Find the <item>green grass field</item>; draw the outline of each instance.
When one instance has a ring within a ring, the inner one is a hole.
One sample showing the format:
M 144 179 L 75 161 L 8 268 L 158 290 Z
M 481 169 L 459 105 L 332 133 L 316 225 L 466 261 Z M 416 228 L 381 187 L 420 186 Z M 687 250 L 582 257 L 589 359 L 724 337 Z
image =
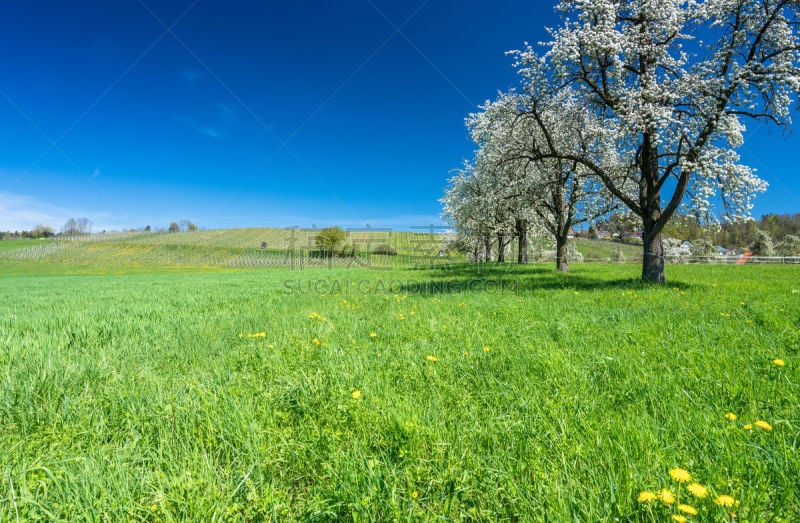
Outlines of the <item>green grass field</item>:
M 642 286 L 637 265 L 575 264 L 570 274 L 556 274 L 549 264 L 523 268 L 452 265 L 446 269 L 224 270 L 210 268 L 69 266 L 4 258 L 0 262 L 0 509 L 0 521 L 668 521 L 682 503 L 699 511 L 690 521 L 728 521 L 731 510 L 739 521 L 796 521 L 800 512 L 800 371 L 800 266 L 668 266 L 668 286 Z M 668 475 L 679 466 L 709 490 L 707 498 L 696 498 Z M 670 489 L 677 503 L 637 502 L 642 490 L 670 499 L 661 489 Z M 732 507 L 713 502 L 721 495 L 733 496 Z

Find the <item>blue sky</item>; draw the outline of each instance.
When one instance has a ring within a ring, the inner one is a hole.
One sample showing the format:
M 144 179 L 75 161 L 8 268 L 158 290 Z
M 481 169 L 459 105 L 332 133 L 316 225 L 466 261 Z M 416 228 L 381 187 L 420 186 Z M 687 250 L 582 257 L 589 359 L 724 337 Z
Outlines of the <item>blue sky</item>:
M 51 1 L 7 2 L 0 9 L 0 122 L 0 230 L 30 228 L 41 222 L 59 227 L 69 217 L 89 217 L 97 230 L 166 225 L 172 220 L 189 219 L 203 227 L 323 225 L 410 227 L 439 221 L 441 191 L 450 173 L 472 150 L 462 120 L 480 103 L 517 82 L 506 50 L 546 39 L 544 26 L 557 24 L 550 2 L 435 0 L 408 1 L 374 0 L 273 2 L 250 0 L 123 0 L 108 2 L 82 0 L 68 3 Z M 795 174 L 793 151 L 798 150 L 798 138 L 753 122 L 742 156 L 772 185 L 757 201 L 754 214 L 800 211 L 800 182 Z

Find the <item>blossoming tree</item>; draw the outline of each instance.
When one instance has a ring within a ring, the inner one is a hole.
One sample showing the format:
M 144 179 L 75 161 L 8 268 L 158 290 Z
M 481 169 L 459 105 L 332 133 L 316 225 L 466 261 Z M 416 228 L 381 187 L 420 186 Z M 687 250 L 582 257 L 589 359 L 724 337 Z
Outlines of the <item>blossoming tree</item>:
M 642 220 L 644 251 L 641 279 L 652 282 L 665 282 L 662 230 L 681 205 L 691 206 L 697 213 L 710 213 L 715 203 L 721 202 L 727 218 L 736 220 L 749 214 L 752 198 L 767 186 L 750 168 L 740 164 L 736 148 L 743 144 L 744 118 L 752 118 L 788 126 L 792 102 L 800 88 L 799 1 L 787 0 L 562 0 L 557 7 L 566 15 L 565 25 L 553 31 L 548 53 L 540 57 L 530 46 L 514 53 L 525 81 L 539 78 L 543 69 L 553 76 L 553 83 L 578 94 L 567 103 L 578 104 L 596 115 L 582 131 L 588 137 L 587 146 L 578 152 L 542 138 L 553 132 L 537 107 L 531 109 L 541 133 L 534 133 L 533 156 L 538 159 L 557 159 L 575 162 L 590 171 L 609 191 Z
M 530 84 L 524 93 L 511 92 L 499 94 L 496 100 L 480 107 L 481 111 L 469 116 L 467 123 L 472 139 L 478 146 L 475 156 L 473 176 L 483 178 L 486 189 L 481 196 L 486 212 L 494 213 L 498 223 L 508 223 L 510 217 L 514 222 L 514 230 L 519 242 L 519 261 L 524 264 L 527 260 L 526 248 L 529 230 L 550 235 L 555 240 L 557 269 L 562 272 L 569 271 L 568 237 L 573 227 L 606 214 L 615 207 L 613 199 L 601 183 L 589 176 L 590 171 L 576 161 L 557 158 L 541 158 L 530 147 L 538 141 L 548 140 L 555 142 L 560 150 L 578 154 L 586 144 L 581 132 L 581 121 L 587 117 L 586 111 L 566 110 L 565 91 L 554 96 L 542 89 L 533 90 Z M 540 124 L 548 131 L 546 137 L 540 129 Z M 538 108 L 535 114 L 531 111 L 532 104 Z

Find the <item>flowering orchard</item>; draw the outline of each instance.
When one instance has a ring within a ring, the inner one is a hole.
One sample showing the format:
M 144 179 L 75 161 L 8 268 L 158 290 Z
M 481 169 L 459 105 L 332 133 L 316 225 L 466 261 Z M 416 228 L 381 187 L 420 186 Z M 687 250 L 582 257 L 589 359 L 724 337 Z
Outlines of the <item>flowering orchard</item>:
M 662 230 L 679 209 L 684 208 L 708 222 L 720 219 L 738 220 L 748 216 L 752 199 L 767 187 L 749 166 L 741 164 L 737 149 L 744 144 L 743 134 L 747 120 L 759 120 L 784 127 L 791 122 L 791 109 L 800 88 L 800 4 L 791 0 L 654 0 L 562 0 L 556 7 L 564 16 L 564 25 L 551 29 L 552 38 L 540 52 L 531 46 L 512 52 L 523 83 L 519 93 L 506 93 L 483 108 L 485 119 L 499 106 L 506 108 L 500 131 L 482 135 L 474 164 L 480 177 L 488 155 L 491 175 L 510 178 L 525 190 L 511 190 L 556 222 L 559 211 L 551 206 L 554 196 L 560 207 L 592 215 L 591 199 L 580 198 L 580 191 L 613 200 L 640 220 L 643 231 L 642 280 L 653 282 L 665 281 Z M 477 219 L 491 229 L 498 221 L 497 216 L 475 216 L 475 211 L 461 211 L 448 190 L 444 210 L 467 235 L 476 229 L 469 225 Z M 505 184 L 497 194 L 497 201 L 509 202 Z M 604 187 L 599 194 L 591 187 Z

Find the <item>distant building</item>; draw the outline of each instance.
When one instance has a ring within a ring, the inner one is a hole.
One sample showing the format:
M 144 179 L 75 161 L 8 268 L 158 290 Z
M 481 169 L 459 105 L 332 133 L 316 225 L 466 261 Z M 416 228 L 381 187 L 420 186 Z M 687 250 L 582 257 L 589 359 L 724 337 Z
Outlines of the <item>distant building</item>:
M 596 233 L 597 239 L 603 239 L 603 240 L 612 238 L 611 237 L 611 233 L 607 230 L 597 230 Z

